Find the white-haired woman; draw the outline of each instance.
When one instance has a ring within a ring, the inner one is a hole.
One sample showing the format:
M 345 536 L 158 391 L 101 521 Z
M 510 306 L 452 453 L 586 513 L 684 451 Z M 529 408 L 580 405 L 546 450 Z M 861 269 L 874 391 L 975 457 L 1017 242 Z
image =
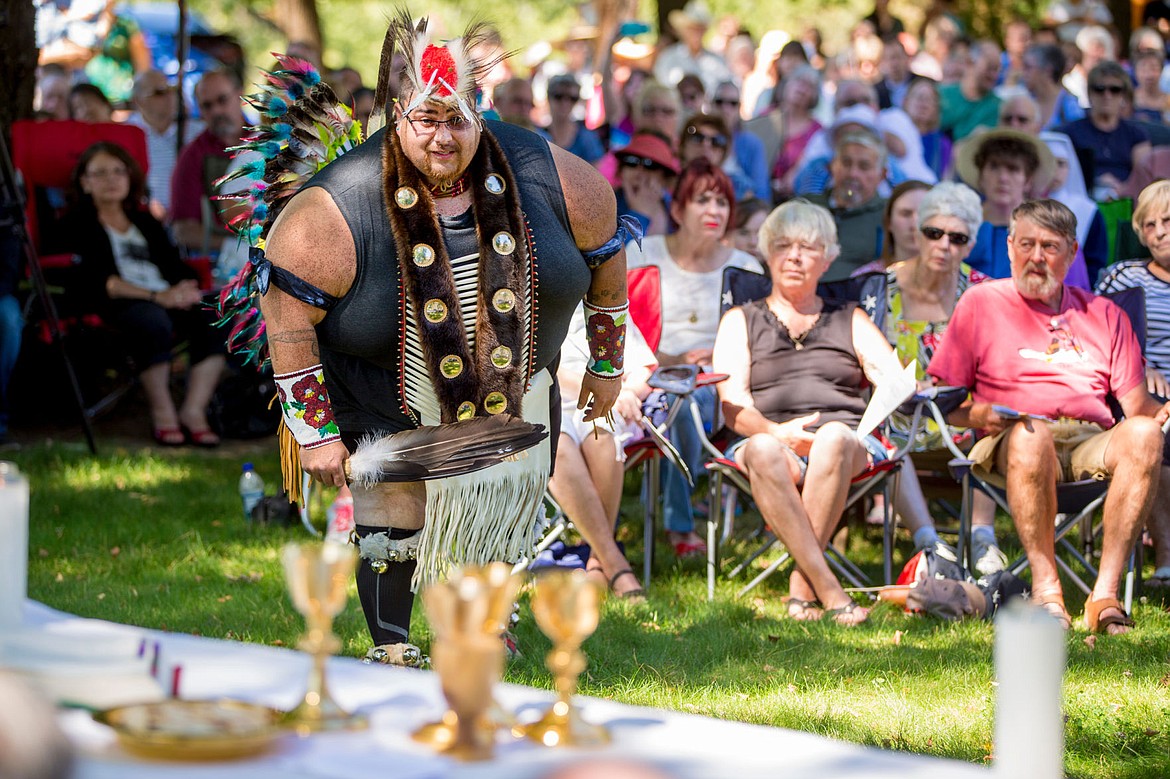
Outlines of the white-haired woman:
M 970 285 L 970 268 L 964 262 L 971 251 L 984 215 L 979 195 L 969 187 L 959 183 L 945 182 L 932 187 L 919 202 L 917 248 L 915 256 L 891 266 L 888 271 L 886 328 L 888 337 L 903 364 L 916 364 L 917 378 L 924 382 L 928 364 L 943 336 L 958 299 Z M 914 469 L 904 468 L 898 485 L 897 510 L 913 536 L 916 548 L 936 548 L 940 540 L 928 513 Z M 980 493 L 973 508 L 973 565 L 980 573 L 989 574 L 1002 569 L 1007 562 L 998 547 L 994 532 L 994 503 Z M 939 431 L 928 425 L 913 449 L 920 452 L 942 449 Z M 905 440 L 910 422 L 896 414 L 891 419 L 891 436 Z
M 853 433 L 865 408 L 864 384 L 880 382 L 879 370 L 892 361 L 892 350 L 884 335 L 855 304 L 834 304 L 817 296 L 817 283 L 841 251 L 832 215 L 825 209 L 798 198 L 772 211 L 760 229 L 760 250 L 767 258 L 773 284 L 769 297 L 729 311 L 722 320 L 714 350 L 714 371 L 730 375 L 718 388 L 727 424 L 746 440 L 735 451 L 736 461 L 746 470 L 756 503 L 765 520 L 791 553 L 797 565 L 790 578 L 789 615 L 795 619 L 819 619 L 824 615 L 845 626 L 866 621 L 869 612 L 853 601 L 830 570 L 822 554 L 841 517 L 852 477 L 886 454 L 884 447 L 871 437 L 864 443 Z

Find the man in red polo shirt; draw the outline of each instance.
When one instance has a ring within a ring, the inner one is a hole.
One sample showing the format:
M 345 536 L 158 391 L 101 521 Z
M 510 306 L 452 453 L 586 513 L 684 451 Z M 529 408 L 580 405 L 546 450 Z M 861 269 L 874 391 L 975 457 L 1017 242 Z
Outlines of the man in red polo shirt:
M 214 194 L 213 182 L 225 173 L 231 160 L 227 148 L 239 144 L 245 124 L 241 101 L 241 85 L 234 74 L 226 70 L 215 70 L 207 73 L 195 88 L 195 95 L 206 129 L 187 146 L 178 158 L 171 181 L 171 220 L 175 238 L 180 245 L 198 252 L 208 248 L 217 249 L 228 232 L 215 207 L 209 212 L 215 214 L 213 224 L 205 225 L 204 201 Z

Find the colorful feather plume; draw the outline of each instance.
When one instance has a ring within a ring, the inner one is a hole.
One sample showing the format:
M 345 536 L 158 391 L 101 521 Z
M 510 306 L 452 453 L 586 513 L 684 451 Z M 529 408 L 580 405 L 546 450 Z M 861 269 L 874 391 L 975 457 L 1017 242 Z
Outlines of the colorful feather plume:
M 334 92 L 309 62 L 274 52 L 277 68 L 265 72 L 265 82 L 257 93 L 243 98 L 261 114 L 260 124 L 247 129 L 240 144 L 230 149 L 236 157 L 247 156 L 215 185 L 222 193 L 215 198 L 237 204 L 228 226 L 250 247 L 262 247 L 270 227 L 286 204 L 315 173 L 363 141 L 360 123 L 354 120 L 351 109 L 339 102 Z M 248 361 L 264 365 L 268 360 L 264 323 L 257 304 L 260 295 L 267 287 L 269 273 L 262 253 L 252 252 L 250 260 L 235 278 L 221 290 L 218 302 L 219 325 L 228 329 L 228 349 L 244 355 Z

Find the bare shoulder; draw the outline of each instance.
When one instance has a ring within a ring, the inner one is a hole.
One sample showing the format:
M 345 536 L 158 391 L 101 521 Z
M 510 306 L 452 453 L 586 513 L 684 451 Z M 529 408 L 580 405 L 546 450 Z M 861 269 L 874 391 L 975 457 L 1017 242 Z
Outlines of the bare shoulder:
M 564 195 L 568 213 L 577 246 L 584 250 L 596 249 L 612 237 L 617 225 L 617 214 L 616 199 L 613 189 L 603 175 L 589 163 L 551 143 L 550 145 Z
M 322 187 L 312 187 L 295 195 L 277 219 L 270 232 L 265 245 L 265 254 L 270 261 L 335 296 L 342 297 L 352 284 L 356 271 L 356 250 L 350 229 L 331 196 Z

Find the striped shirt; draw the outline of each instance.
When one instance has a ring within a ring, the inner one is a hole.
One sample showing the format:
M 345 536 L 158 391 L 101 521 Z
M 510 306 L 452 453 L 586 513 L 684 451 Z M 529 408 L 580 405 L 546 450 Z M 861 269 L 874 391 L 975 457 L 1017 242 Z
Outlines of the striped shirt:
M 127 119 L 127 123 L 142 128 L 146 134 L 149 169 L 147 173 L 146 182 L 150 199 L 160 202 L 168 211 L 170 210 L 171 178 L 178 156 L 176 141 L 178 129 L 176 123 L 172 122 L 162 134 L 155 130 L 137 111 Z M 184 146 L 204 130 L 203 122 L 189 118 L 185 124 L 185 138 Z
M 1160 279 L 1149 270 L 1150 259 L 1121 261 L 1108 267 L 1105 275 L 1097 285 L 1096 292 L 1102 294 L 1138 287 L 1144 289 L 1147 325 L 1147 337 L 1146 354 L 1147 362 L 1165 376 L 1170 376 L 1170 282 Z

